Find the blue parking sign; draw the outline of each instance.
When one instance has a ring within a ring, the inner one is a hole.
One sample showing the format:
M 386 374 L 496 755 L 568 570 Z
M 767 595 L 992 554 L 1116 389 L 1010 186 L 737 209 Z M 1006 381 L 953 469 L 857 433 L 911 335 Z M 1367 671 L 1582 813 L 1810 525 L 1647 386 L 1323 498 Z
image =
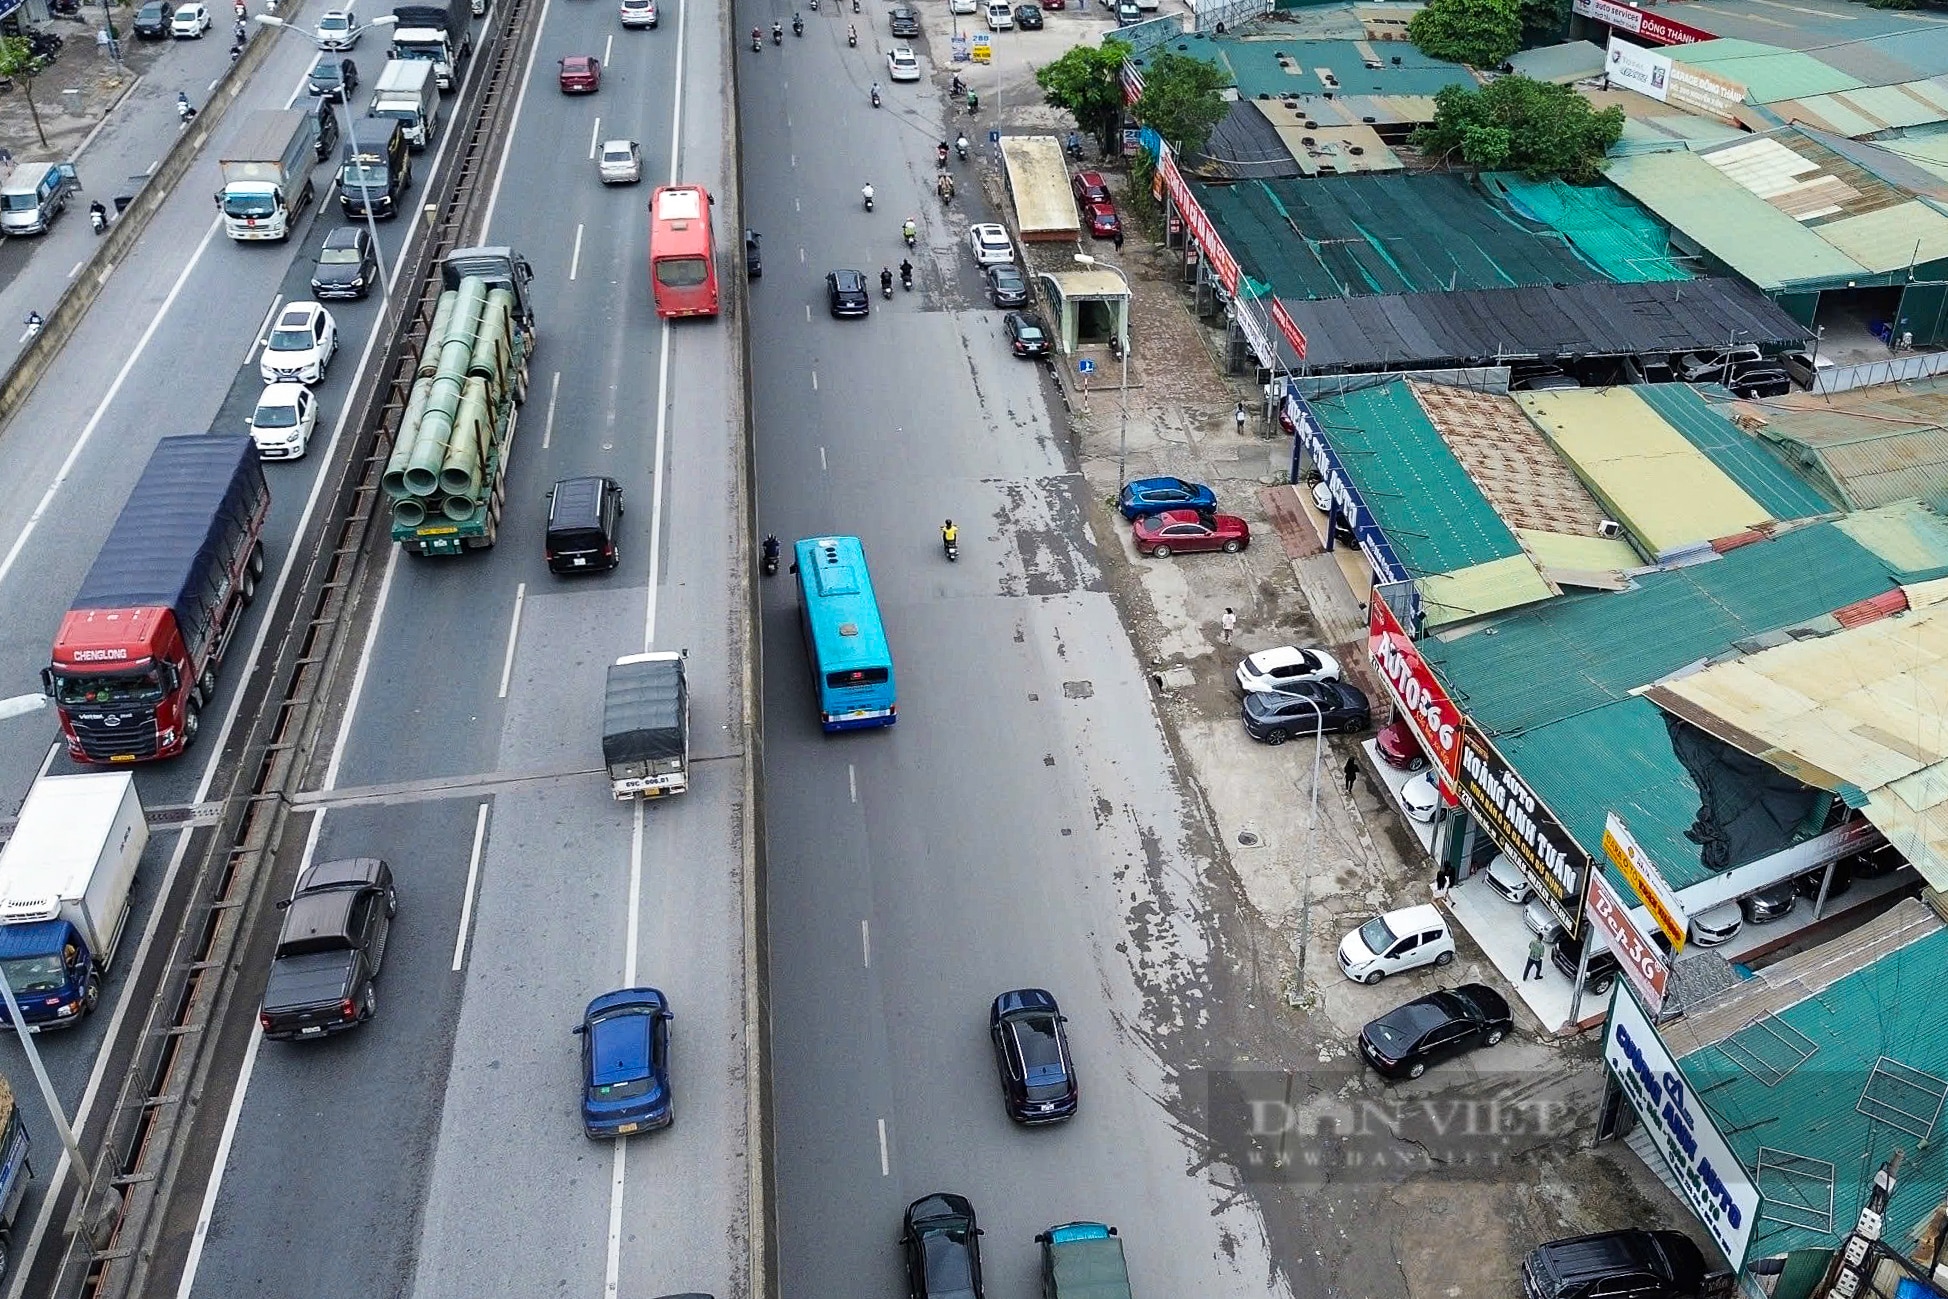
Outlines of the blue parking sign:
M 1094 372 L 1097 367 L 1097 363 L 1093 359 L 1085 357 L 1078 360 L 1078 372 L 1083 375 L 1088 375 Z

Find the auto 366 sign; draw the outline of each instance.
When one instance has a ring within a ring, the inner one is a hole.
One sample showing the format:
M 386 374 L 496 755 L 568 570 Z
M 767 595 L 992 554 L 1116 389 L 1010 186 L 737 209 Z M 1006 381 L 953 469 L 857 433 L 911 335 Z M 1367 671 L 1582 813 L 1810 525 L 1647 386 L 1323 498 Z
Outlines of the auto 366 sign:
M 1463 723 L 1461 769 L 1455 788 L 1460 801 L 1529 877 L 1541 897 L 1572 935 L 1582 930 L 1582 897 L 1592 860 L 1550 810 L 1472 723 Z
M 1444 772 L 1450 789 L 1458 778 L 1461 756 L 1461 715 L 1384 600 L 1376 595 L 1369 600 L 1369 653 L 1391 695 L 1396 700 L 1432 762 Z

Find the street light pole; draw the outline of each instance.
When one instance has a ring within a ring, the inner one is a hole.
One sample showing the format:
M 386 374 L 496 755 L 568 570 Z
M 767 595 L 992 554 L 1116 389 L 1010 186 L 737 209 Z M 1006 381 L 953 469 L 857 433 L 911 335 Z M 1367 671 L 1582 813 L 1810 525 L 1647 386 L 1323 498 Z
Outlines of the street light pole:
M 1123 283 L 1125 307 L 1118 324 L 1116 349 L 1119 359 L 1119 493 L 1127 481 L 1127 384 L 1129 344 L 1127 329 L 1128 306 L 1131 295 L 1127 275 L 1123 268 L 1089 254 L 1077 253 L 1073 259 L 1080 264 L 1105 267 L 1115 272 Z
M 1309 828 L 1316 828 L 1317 822 L 1318 790 L 1323 748 L 1323 712 L 1318 703 L 1300 694 L 1294 698 L 1312 709 L 1315 715 L 1315 748 L 1311 779 Z

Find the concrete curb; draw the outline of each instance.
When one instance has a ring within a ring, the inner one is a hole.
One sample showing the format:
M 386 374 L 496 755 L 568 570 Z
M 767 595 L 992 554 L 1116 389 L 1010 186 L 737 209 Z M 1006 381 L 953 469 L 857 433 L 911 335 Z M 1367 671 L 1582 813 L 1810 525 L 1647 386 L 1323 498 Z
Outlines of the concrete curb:
M 243 55 L 228 69 L 188 129 L 182 132 L 126 209 L 99 239 L 96 249 L 71 282 L 37 336 L 28 343 L 0 381 L 0 433 L 32 395 L 43 373 L 77 330 L 120 260 L 131 249 L 192 164 L 253 71 L 266 59 L 272 40 L 252 40 Z M 136 78 L 110 113 L 123 104 L 141 78 Z M 91 144 L 100 126 L 81 145 Z

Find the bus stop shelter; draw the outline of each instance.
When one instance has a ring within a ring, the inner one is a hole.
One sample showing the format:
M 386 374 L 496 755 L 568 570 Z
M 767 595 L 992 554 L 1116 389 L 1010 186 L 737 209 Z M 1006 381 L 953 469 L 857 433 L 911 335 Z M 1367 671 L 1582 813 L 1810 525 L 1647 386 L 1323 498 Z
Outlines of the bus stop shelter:
M 1066 271 L 1042 271 L 1038 276 L 1051 310 L 1050 328 L 1056 348 L 1068 356 L 1084 346 L 1114 346 L 1128 351 L 1130 294 L 1122 275 L 1112 269 L 1080 268 Z

